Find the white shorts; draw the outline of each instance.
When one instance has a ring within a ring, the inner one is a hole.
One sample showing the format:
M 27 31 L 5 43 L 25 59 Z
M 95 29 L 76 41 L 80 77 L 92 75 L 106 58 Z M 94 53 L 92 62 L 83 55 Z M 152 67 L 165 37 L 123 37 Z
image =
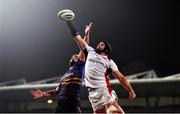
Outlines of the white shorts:
M 109 103 L 114 101 L 114 99 L 109 92 L 107 88 L 108 87 L 103 87 L 101 88 L 88 88 L 89 96 L 89 101 L 90 101 L 94 112 L 102 108 L 104 108 L 105 105 Z

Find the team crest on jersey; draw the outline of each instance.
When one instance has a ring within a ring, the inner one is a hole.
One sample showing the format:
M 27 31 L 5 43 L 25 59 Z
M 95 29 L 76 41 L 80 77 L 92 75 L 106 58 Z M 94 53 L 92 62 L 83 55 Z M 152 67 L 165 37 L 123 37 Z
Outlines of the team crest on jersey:
M 106 65 L 104 63 L 100 61 L 100 58 L 96 57 L 97 58 L 92 58 L 88 59 L 88 61 L 93 63 L 100 64 L 104 66 Z

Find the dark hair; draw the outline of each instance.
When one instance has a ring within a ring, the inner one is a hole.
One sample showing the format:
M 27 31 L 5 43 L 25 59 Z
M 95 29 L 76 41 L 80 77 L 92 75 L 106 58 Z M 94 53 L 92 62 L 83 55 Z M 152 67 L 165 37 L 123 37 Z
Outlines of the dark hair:
M 104 41 L 102 41 L 105 45 L 105 46 L 103 50 L 107 55 L 110 55 L 111 53 L 111 46 L 108 42 Z

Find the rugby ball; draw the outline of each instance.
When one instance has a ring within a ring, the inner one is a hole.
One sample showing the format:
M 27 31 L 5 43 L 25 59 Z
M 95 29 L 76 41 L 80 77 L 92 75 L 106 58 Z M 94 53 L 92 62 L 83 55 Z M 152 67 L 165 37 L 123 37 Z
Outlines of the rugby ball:
M 73 11 L 69 9 L 62 9 L 64 10 L 60 10 L 58 13 L 58 18 L 66 21 L 72 21 L 74 19 L 75 15 Z

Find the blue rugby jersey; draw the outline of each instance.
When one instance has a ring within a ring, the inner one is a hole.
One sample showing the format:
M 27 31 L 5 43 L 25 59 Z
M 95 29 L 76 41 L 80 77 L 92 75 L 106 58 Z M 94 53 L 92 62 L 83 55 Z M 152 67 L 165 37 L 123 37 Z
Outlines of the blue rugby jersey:
M 84 70 L 85 62 L 83 62 L 79 60 L 75 63 L 75 64 L 68 69 L 68 70 L 63 76 L 61 80 L 62 80 L 61 86 L 61 90 L 59 94 L 59 100 L 70 100 L 80 102 L 80 90 L 83 78 L 84 78 Z

